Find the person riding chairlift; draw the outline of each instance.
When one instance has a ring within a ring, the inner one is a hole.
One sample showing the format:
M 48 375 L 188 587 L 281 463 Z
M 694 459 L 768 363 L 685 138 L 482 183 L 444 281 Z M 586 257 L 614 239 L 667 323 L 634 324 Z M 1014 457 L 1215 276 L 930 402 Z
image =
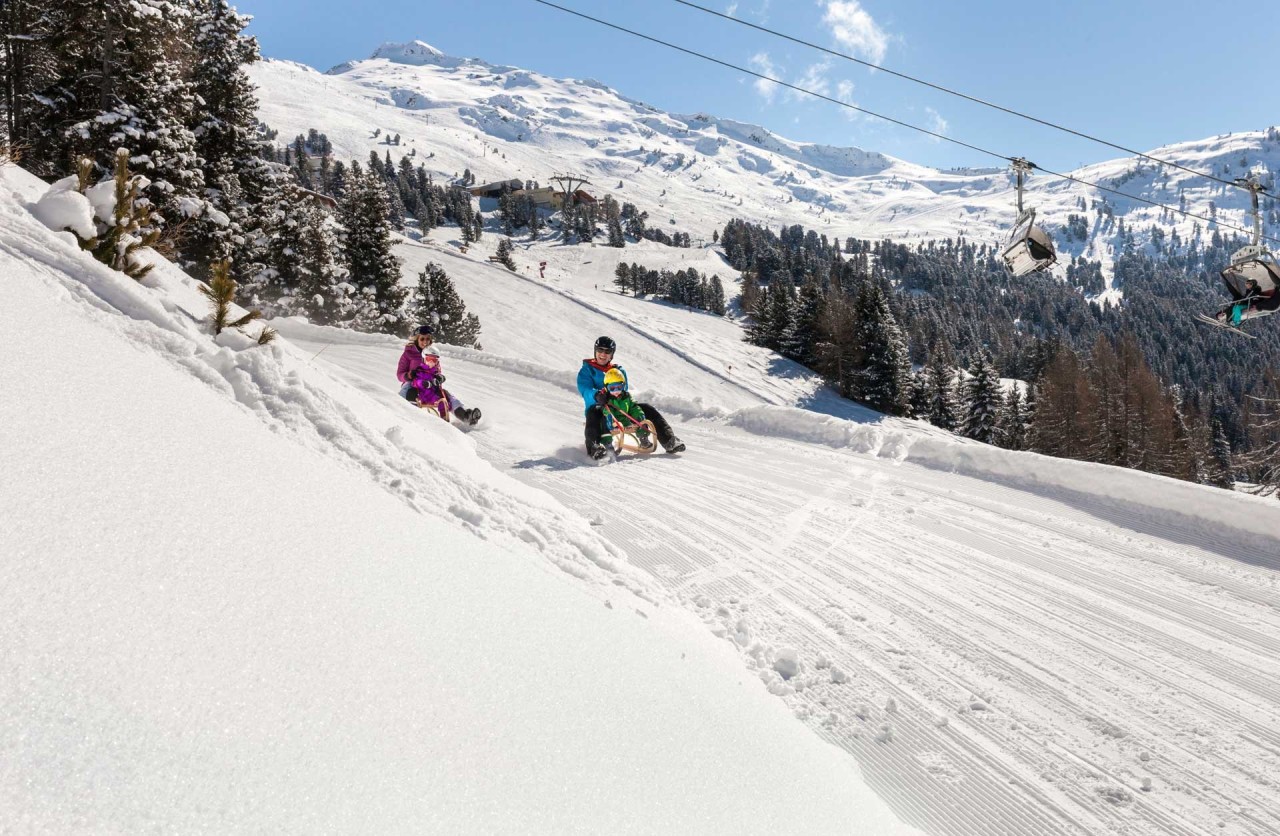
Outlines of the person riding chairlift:
M 1268 314 L 1280 309 L 1280 289 L 1273 283 L 1269 289 L 1263 289 L 1255 278 L 1247 278 L 1243 293 L 1223 273 L 1224 283 L 1233 297 L 1233 302 L 1220 310 L 1215 317 L 1220 321 L 1227 321 L 1234 326 L 1239 326 L 1248 311 L 1256 311 L 1262 314 Z

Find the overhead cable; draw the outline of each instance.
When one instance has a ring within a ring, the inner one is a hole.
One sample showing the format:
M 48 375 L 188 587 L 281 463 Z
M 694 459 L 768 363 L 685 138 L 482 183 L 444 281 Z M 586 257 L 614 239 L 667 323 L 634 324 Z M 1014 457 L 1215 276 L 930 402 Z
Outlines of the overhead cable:
M 787 34 L 779 31 L 744 20 L 686 0 L 672 0 L 682 5 L 794 43 L 880 71 L 893 76 L 1057 130 L 1106 146 L 1160 165 L 1177 169 L 1193 175 L 1211 180 L 1223 185 L 1241 188 L 1238 183 L 1167 160 L 1150 155 L 1024 112 L 1020 111 L 873 63 Z M 1271 198 L 1280 200 L 1278 196 L 1267 194 Z
M 534 2 L 680 52 L 781 86 L 957 145 L 1011 163 L 1020 158 L 1004 155 L 907 122 L 883 115 L 835 98 L 705 54 L 583 13 L 546 0 L 534 0 Z M 1095 183 L 1067 174 L 1054 171 L 1032 164 L 1033 168 L 1055 177 L 1142 203 L 1225 229 L 1240 232 L 1252 237 L 1253 231 L 1165 204 Z M 1280 244 L 1280 239 L 1262 235 L 1262 240 Z

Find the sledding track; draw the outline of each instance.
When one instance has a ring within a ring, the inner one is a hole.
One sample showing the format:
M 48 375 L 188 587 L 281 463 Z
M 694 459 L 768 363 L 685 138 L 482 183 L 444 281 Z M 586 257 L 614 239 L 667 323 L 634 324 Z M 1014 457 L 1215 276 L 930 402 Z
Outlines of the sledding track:
M 711 421 L 673 422 L 690 451 L 595 465 L 579 452 L 580 406 L 565 389 L 500 367 L 453 358 L 445 364 L 465 398 L 484 407 L 486 419 L 472 437 L 482 458 L 600 522 L 599 529 L 680 603 L 742 651 L 745 686 L 759 676 L 819 735 L 854 754 L 871 785 L 908 821 L 933 834 L 1263 834 L 1280 832 L 1280 576 L 1262 557 L 1190 529 L 1153 537 L 1148 521 L 1112 505 L 1102 515 L 1059 499 L 883 458 L 756 435 Z M 323 356 L 354 381 L 385 375 L 385 350 L 335 344 Z M 802 669 L 785 682 L 773 669 L 779 649 L 795 649 Z

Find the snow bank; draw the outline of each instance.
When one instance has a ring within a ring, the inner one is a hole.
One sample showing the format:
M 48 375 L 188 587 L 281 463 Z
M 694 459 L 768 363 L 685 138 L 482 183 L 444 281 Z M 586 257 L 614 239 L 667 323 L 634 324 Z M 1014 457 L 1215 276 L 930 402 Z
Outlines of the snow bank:
M 907 461 L 935 469 L 969 475 L 1050 496 L 1113 522 L 1132 527 L 1161 531 L 1172 537 L 1177 529 L 1194 539 L 1226 538 L 1233 542 L 1233 551 L 1280 569 L 1280 507 L 1273 501 L 1132 470 L 1006 450 L 982 444 L 942 438 L 913 439 L 904 457 Z
M 5 198 L 0 201 L 0 264 L 8 290 L 0 312 L 0 470 L 0 554 L 0 829 L 30 832 L 113 831 L 420 832 L 906 832 L 867 789 L 848 757 L 808 734 L 764 689 L 747 687 L 737 659 L 674 609 L 657 609 L 619 586 L 622 576 L 596 567 L 586 582 L 570 581 L 535 558 L 580 555 L 602 546 L 548 498 L 484 471 L 460 433 L 417 415 L 370 425 L 373 401 L 308 365 L 288 343 L 239 350 L 204 333 L 187 279 L 165 267 L 145 286 L 102 267 Z M 65 357 L 68 344 L 91 348 L 91 373 L 75 376 Z

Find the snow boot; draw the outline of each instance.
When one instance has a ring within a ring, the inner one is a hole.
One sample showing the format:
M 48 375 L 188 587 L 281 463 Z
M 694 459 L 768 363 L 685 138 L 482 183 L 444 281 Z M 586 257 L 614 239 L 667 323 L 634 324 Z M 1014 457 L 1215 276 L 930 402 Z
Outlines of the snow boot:
M 605 458 L 608 454 L 608 448 L 602 444 L 596 442 L 587 444 L 587 453 L 592 459 L 599 460 Z
M 673 435 L 663 442 L 664 450 L 670 454 L 681 453 L 686 450 L 686 445 L 677 437 Z
M 470 426 L 474 426 L 481 418 L 481 410 L 478 408 L 471 408 L 459 407 L 454 413 L 460 420 Z

